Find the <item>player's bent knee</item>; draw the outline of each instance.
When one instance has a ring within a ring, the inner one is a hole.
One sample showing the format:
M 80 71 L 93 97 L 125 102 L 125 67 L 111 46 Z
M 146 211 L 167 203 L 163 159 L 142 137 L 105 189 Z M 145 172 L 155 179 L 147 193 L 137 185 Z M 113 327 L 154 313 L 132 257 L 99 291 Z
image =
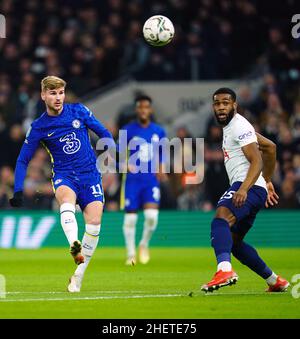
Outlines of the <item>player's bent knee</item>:
M 70 203 L 75 205 L 76 198 L 76 194 L 75 193 L 72 189 L 68 187 L 63 185 L 64 186 L 60 186 L 56 189 L 55 196 L 59 204 L 62 205 L 66 203 Z
M 101 227 L 101 224 L 96 224 L 98 225 L 92 224 L 86 224 L 86 233 L 92 236 L 99 236 Z
M 155 228 L 157 226 L 159 210 L 157 209 L 145 209 L 144 212 L 145 221 L 147 222 L 147 226 L 153 228 Z
M 101 224 L 101 217 L 99 216 L 95 216 L 97 217 L 91 217 L 84 219 L 86 220 L 86 224 L 97 225 Z
M 217 208 L 215 218 L 222 219 L 223 219 L 228 222 L 228 223 L 230 227 L 234 225 L 236 222 L 236 218 L 228 208 L 222 206 Z

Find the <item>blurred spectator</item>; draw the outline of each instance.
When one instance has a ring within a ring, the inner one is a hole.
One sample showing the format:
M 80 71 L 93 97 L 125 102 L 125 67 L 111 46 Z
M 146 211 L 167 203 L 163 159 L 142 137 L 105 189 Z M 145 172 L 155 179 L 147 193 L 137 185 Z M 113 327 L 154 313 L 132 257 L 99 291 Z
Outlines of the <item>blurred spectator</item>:
M 24 187 L 24 208 L 31 209 L 52 209 L 52 200 L 54 195 L 50 181 L 46 179 L 43 175 L 42 169 L 39 164 L 36 165 L 31 163 L 29 167 L 28 166 L 27 176 L 25 180 Z
M 103 175 L 102 179 L 102 183 L 103 189 L 105 196 L 105 209 L 109 211 L 115 211 L 119 210 L 120 185 L 117 174 L 109 173 L 107 173 Z
M 9 207 L 8 199 L 13 196 L 13 187 L 14 177 L 12 168 L 8 166 L 3 166 L 0 170 L 0 208 L 4 209 Z
M 291 132 L 293 136 L 293 138 L 298 139 L 300 139 L 300 100 L 297 100 L 294 105 L 294 111 L 290 118 L 289 125 L 290 123 Z
M 282 209 L 296 209 L 300 208 L 300 205 L 298 200 L 297 199 L 293 180 L 287 179 L 285 179 L 282 184 L 281 189 L 281 194 L 278 205 L 275 207 Z
M 10 166 L 11 168 L 15 168 L 14 167 L 22 145 L 24 140 L 24 134 L 21 125 L 16 124 L 11 126 L 11 127 L 8 131 L 6 130 L 0 132 L 0 141 L 2 148 L 3 146 L 3 150 L 1 153 L 0 162 L 0 166 L 5 164 Z
M 203 210 L 208 211 L 212 209 L 213 209 L 213 207 L 211 203 L 205 200 L 205 196 L 204 191 L 202 185 L 199 187 L 199 185 L 187 185 L 185 189 L 181 195 L 177 198 L 177 206 L 178 210 L 188 211 L 189 210 Z
M 224 159 L 222 149 L 221 147 L 222 143 L 222 131 L 221 127 L 214 124 L 210 124 L 205 140 L 205 186 L 206 198 L 215 206 L 222 195 L 228 187 L 228 181 L 226 172 L 224 164 Z
M 12 171 L 24 139 L 24 134 L 32 121 L 45 109 L 40 97 L 40 81 L 43 76 L 50 74 L 64 77 L 68 84 L 67 101 L 72 102 L 83 96 L 124 76 L 145 81 L 163 81 L 241 78 L 248 74 L 258 74 L 263 77 L 263 84 L 258 94 L 247 84 L 238 90 L 239 112 L 252 122 L 257 130 L 277 144 L 278 163 L 274 177 L 276 189 L 282 191 L 280 207 L 297 205 L 293 197 L 300 196 L 299 161 L 300 147 L 300 62 L 299 39 L 291 39 L 290 31 L 282 21 L 282 6 L 254 0 L 186 1 L 107 0 L 99 1 L 72 1 L 60 2 L 56 0 L 37 1 L 3 0 L 0 7 L 7 20 L 7 38 L 0 41 L 0 207 L 7 207 L 7 198 L 12 193 L 13 179 Z M 177 200 L 178 208 L 211 209 L 228 186 L 221 148 L 222 130 L 212 121 L 208 124 L 205 142 L 205 180 L 203 185 L 186 185 L 185 180 L 187 173 L 170 175 L 168 183 L 162 183 L 162 207 L 174 208 Z M 52 208 L 53 195 L 49 181 L 51 174 L 48 155 L 40 148 L 32 159 L 25 184 L 25 193 L 28 200 L 28 208 Z M 149 16 L 159 13 L 169 16 L 175 24 L 175 37 L 170 45 L 161 48 L 152 48 L 142 38 L 142 25 Z M 109 175 L 104 181 L 107 192 L 108 204 L 105 208 L 115 210 L 118 206 L 119 177 Z M 117 124 L 118 129 L 134 117 L 134 105 L 130 104 L 121 110 Z M 284 13 L 291 16 L 298 11 L 297 1 L 284 2 Z M 177 130 L 177 137 L 182 139 L 190 136 L 188 131 L 183 127 Z M 195 148 L 184 147 L 184 155 L 195 156 Z

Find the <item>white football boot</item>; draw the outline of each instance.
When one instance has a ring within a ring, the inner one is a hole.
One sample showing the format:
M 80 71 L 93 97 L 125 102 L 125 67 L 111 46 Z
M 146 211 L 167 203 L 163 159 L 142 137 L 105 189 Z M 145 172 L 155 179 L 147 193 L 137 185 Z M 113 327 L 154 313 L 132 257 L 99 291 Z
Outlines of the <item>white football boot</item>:
M 143 264 L 147 264 L 150 260 L 150 255 L 148 247 L 142 246 L 140 246 L 139 249 L 139 262 Z
M 135 256 L 131 256 L 133 257 L 128 257 L 125 262 L 125 265 L 128 266 L 132 266 L 136 265 L 136 260 Z
M 77 275 L 74 274 L 69 280 L 69 284 L 67 290 L 68 288 L 68 292 L 72 293 L 76 293 L 80 292 L 82 282 L 83 278 L 83 276 Z

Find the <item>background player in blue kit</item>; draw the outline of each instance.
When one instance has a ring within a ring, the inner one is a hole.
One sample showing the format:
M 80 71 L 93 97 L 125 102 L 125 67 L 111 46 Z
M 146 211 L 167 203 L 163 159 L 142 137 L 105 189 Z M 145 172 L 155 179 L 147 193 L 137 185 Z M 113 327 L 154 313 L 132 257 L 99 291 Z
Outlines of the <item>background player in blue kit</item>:
M 126 125 L 122 128 L 127 132 L 127 139 L 128 143 L 133 140 L 140 141 L 139 147 L 137 147 L 137 151 L 129 150 L 128 158 L 137 152 L 137 160 L 136 164 L 132 163 L 128 160 L 128 173 L 123 179 L 123 188 L 121 194 L 121 208 L 125 208 L 125 214 L 123 228 L 127 252 L 127 256 L 126 265 L 132 265 L 136 263 L 136 251 L 135 238 L 137 218 L 137 212 L 141 207 L 144 211 L 144 226 L 142 238 L 139 245 L 139 261 L 145 265 L 150 260 L 149 249 L 149 242 L 157 226 L 160 198 L 160 187 L 158 177 L 167 177 L 164 173 L 164 160 L 160 149 L 158 154 L 154 154 L 153 144 L 159 141 L 166 136 L 164 129 L 160 126 L 152 121 L 151 116 L 153 111 L 151 98 L 147 96 L 140 96 L 135 101 L 136 106 L 137 120 Z M 135 165 L 139 166 L 143 163 L 147 169 L 147 173 L 135 172 Z M 153 167 L 158 169 L 157 173 L 153 173 Z M 157 159 L 157 163 L 153 164 Z
M 13 207 L 21 207 L 23 202 L 23 187 L 28 164 L 40 144 L 44 145 L 50 156 L 53 168 L 53 185 L 55 192 L 55 196 L 60 206 L 61 224 L 70 245 L 70 251 L 75 261 L 78 266 L 68 285 L 69 292 L 79 292 L 85 271 L 97 246 L 100 230 L 104 199 L 101 181 L 101 176 L 96 167 L 96 157 L 89 138 L 88 129 L 92 130 L 101 138 L 109 138 L 113 141 L 111 134 L 100 122 L 96 120 L 91 111 L 80 103 L 72 104 L 64 104 L 66 81 L 54 76 L 48 76 L 41 81 L 41 96 L 46 106 L 46 111 L 37 119 L 33 122 L 28 132 L 16 163 L 14 195 L 10 202 Z M 80 205 L 85 221 L 85 232 L 81 243 L 78 239 L 78 228 L 75 213 L 76 201 Z

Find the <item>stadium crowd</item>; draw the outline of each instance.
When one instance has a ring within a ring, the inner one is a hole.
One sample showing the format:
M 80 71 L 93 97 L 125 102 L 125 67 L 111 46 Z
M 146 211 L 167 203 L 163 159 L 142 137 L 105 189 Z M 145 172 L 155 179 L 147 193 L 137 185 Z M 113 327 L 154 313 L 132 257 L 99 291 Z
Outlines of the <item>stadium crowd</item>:
M 256 130 L 273 140 L 277 145 L 278 160 L 274 180 L 275 185 L 281 197 L 278 208 L 300 208 L 300 40 L 292 38 L 286 19 L 296 13 L 296 0 L 286 1 L 284 8 L 281 1 L 273 1 L 271 7 L 268 1 L 242 0 L 200 0 L 196 1 L 178 0 L 133 0 L 129 1 L 115 0 L 96 1 L 92 0 L 46 0 L 42 2 L 37 0 L 3 0 L 0 5 L 0 13 L 6 16 L 6 38 L 0 41 L 0 208 L 8 208 L 8 197 L 12 196 L 14 178 L 13 173 L 15 162 L 27 130 L 32 120 L 44 110 L 39 94 L 40 78 L 49 74 L 60 76 L 67 80 L 69 89 L 67 101 L 72 102 L 105 85 L 124 76 L 129 76 L 138 80 L 198 80 L 242 78 L 247 75 L 256 76 L 264 74 L 263 85 L 259 93 L 254 93 L 245 85 L 237 94 L 243 103 L 239 109 L 255 126 Z M 206 172 L 203 185 L 184 185 L 184 175 L 170 175 L 168 181 L 162 183 L 162 208 L 176 208 L 184 210 L 198 209 L 209 210 L 214 207 L 219 197 L 228 186 L 220 146 L 223 131 L 211 120 L 207 127 L 205 158 Z M 35 155 L 30 164 L 25 184 L 26 208 L 55 208 L 50 178 L 51 174 L 48 156 L 41 148 Z M 144 20 L 155 13 L 165 14 L 175 22 L 176 37 L 171 44 L 163 48 L 153 48 L 144 43 L 141 33 Z M 110 174 L 103 177 L 103 185 L 106 192 L 106 209 L 117 210 L 121 179 L 116 175 Z M 178 137 L 189 136 L 189 131 L 183 126 L 177 130 Z

